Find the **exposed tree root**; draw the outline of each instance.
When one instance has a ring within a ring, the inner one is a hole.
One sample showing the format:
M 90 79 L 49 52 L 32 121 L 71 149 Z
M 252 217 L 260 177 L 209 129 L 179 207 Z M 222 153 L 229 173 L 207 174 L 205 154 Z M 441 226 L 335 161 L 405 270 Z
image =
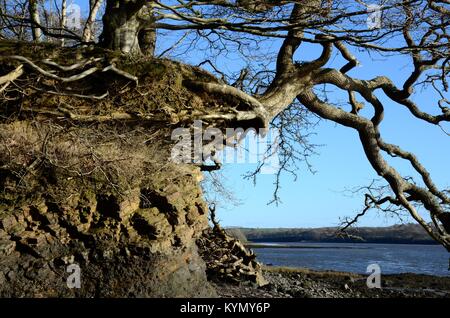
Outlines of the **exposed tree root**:
M 10 83 L 19 77 L 24 73 L 23 69 L 23 65 L 22 64 L 18 66 L 17 65 L 16 69 L 5 75 L 0 77 L 0 85 L 4 85 L 1 87 L 0 88 L 0 92 L 4 91 L 9 85 Z
M 78 81 L 83 79 L 99 71 L 104 72 L 110 71 L 137 83 L 138 81 L 137 77 L 119 69 L 111 63 L 111 64 L 103 68 L 99 68 L 94 66 L 77 74 L 67 77 L 59 76 L 50 71 L 45 70 L 34 63 L 34 62 L 23 56 L 17 55 L 12 55 L 1 58 L 4 59 L 10 59 L 19 61 L 25 64 L 34 70 L 42 75 L 47 77 L 64 83 L 68 83 Z M 83 68 L 95 62 L 104 61 L 104 59 L 97 58 L 84 61 L 68 66 L 62 66 L 47 59 L 41 61 L 45 64 L 57 68 L 62 71 L 72 71 L 78 69 Z
M 263 278 L 261 265 L 256 260 L 256 255 L 250 250 L 249 250 L 240 242 L 226 233 L 215 219 L 215 209 L 214 205 L 210 207 L 210 214 L 213 227 L 205 231 L 202 237 L 198 239 L 197 243 L 200 249 L 200 254 L 205 261 L 207 266 L 207 272 L 209 279 L 216 280 L 214 279 L 229 281 L 235 283 L 252 282 L 259 286 L 264 286 L 268 282 Z

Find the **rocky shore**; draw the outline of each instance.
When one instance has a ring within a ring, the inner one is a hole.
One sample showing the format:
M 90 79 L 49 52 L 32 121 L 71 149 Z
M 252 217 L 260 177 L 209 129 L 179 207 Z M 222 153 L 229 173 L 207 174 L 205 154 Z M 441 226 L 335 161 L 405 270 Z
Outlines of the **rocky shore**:
M 327 271 L 323 272 L 301 269 L 274 267 L 265 267 L 263 271 L 265 279 L 269 282 L 266 286 L 257 288 L 251 285 L 233 285 L 221 282 L 214 282 L 219 297 L 255 298 L 450 298 L 450 277 L 446 277 L 412 274 L 407 273 L 403 274 L 383 275 L 381 279 L 381 288 L 369 289 L 366 284 L 367 276 L 359 274 Z

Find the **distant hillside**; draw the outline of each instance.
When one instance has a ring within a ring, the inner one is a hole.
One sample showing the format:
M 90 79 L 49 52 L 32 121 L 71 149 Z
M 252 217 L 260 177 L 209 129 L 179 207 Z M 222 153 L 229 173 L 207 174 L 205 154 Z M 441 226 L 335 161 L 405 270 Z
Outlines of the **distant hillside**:
M 322 228 L 232 228 L 226 229 L 229 233 L 243 241 L 258 242 L 352 242 L 381 243 L 428 244 L 436 244 L 419 225 L 413 224 L 405 224 L 386 227 L 362 227 L 349 230 L 348 233 L 363 238 L 363 241 L 347 238 L 340 238 L 335 235 L 337 228 L 330 227 Z

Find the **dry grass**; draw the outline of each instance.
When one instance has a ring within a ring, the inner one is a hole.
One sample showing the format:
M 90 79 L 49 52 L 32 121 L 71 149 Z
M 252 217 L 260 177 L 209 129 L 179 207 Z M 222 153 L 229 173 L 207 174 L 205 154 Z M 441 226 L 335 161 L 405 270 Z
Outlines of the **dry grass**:
M 5 192 L 20 194 L 41 190 L 47 186 L 49 194 L 55 188 L 58 192 L 57 197 L 68 197 L 71 192 L 78 191 L 80 187 L 100 187 L 105 192 L 114 192 L 119 193 L 139 186 L 144 180 L 149 178 L 167 165 L 168 149 L 156 141 L 161 137 L 159 133 L 151 130 L 139 128 L 133 129 L 106 126 L 86 127 L 63 127 L 49 122 L 45 123 L 34 121 L 17 121 L 12 123 L 0 125 L 0 171 L 4 177 L 0 185 Z

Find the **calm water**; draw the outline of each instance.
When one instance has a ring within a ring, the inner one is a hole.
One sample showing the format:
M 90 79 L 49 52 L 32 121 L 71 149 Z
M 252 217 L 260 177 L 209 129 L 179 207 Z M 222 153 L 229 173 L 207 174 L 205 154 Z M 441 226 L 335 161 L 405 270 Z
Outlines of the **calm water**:
M 380 266 L 382 273 L 388 274 L 395 273 L 406 273 L 404 272 L 427 274 L 443 276 L 450 276 L 450 271 L 448 271 L 449 261 L 450 254 L 442 247 L 438 245 L 415 245 L 393 244 L 379 244 L 359 243 L 355 244 L 347 243 L 279 243 L 280 245 L 299 246 L 308 248 L 255 248 L 253 249 L 257 255 L 258 260 L 265 264 L 270 264 L 277 266 L 302 267 L 319 270 L 330 270 L 360 273 L 365 273 L 368 265 L 376 263 Z

